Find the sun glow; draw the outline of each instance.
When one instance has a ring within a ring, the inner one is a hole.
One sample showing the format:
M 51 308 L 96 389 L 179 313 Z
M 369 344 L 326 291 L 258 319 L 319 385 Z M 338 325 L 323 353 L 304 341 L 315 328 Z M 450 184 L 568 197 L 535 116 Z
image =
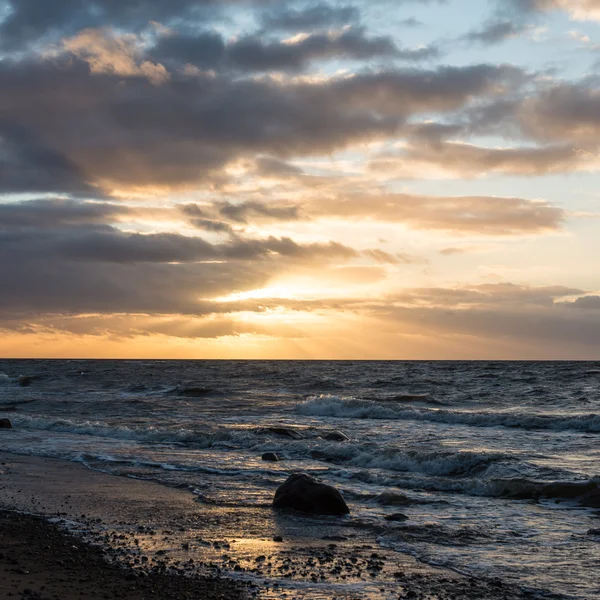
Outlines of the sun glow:
M 286 285 L 275 285 L 269 287 L 241 292 L 234 293 L 213 299 L 213 301 L 221 303 L 236 302 L 250 300 L 273 299 L 297 299 L 304 296 L 303 292 L 306 292 L 300 286 Z

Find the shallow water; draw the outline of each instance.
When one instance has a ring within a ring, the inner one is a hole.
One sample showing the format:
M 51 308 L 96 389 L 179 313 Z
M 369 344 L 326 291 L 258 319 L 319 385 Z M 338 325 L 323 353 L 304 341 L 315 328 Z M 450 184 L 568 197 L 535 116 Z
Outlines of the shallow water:
M 275 489 L 293 470 L 307 471 L 340 488 L 350 504 L 354 520 L 371 532 L 373 543 L 472 575 L 495 576 L 524 585 L 580 598 L 595 598 L 600 592 L 597 573 L 600 557 L 600 538 L 586 533 L 598 526 L 600 490 L 600 363 L 183 361 L 0 361 L 0 415 L 10 418 L 16 428 L 0 435 L 0 450 L 74 460 L 106 472 L 156 480 L 167 485 L 187 486 L 205 504 L 268 509 Z M 402 511 L 410 518 L 400 527 L 385 520 L 386 514 Z M 295 440 L 268 430 L 273 426 L 293 428 L 302 436 Z M 344 442 L 326 441 L 323 437 L 332 430 L 343 431 L 350 439 Z M 261 453 L 274 450 L 285 460 L 275 463 L 261 461 Z

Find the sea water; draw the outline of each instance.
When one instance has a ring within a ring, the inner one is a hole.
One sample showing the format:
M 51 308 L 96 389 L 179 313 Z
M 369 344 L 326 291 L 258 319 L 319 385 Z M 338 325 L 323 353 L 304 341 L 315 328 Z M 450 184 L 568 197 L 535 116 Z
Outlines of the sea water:
M 190 490 L 203 504 L 258 508 L 268 512 L 275 490 L 291 472 L 305 471 L 341 489 L 354 515 L 372 535 L 373 544 L 475 576 L 498 577 L 507 581 L 576 598 L 591 598 L 599 596 L 600 536 L 588 532 L 600 528 L 600 363 L 577 362 L 166 361 L 0 360 L 0 416 L 10 418 L 15 429 L 1 431 L 0 450 L 76 461 L 110 474 L 142 478 Z M 409 517 L 400 530 L 384 517 L 400 511 Z M 323 439 L 332 431 L 340 431 L 350 439 L 341 442 Z M 276 452 L 282 460 L 271 464 L 260 459 L 264 452 Z

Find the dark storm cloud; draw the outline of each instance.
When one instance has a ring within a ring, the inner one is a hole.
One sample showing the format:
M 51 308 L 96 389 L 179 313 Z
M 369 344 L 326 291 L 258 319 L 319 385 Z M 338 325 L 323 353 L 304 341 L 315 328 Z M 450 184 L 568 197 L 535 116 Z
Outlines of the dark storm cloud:
M 428 47 L 413 49 L 398 48 L 391 38 L 386 36 L 369 36 L 363 28 L 355 28 L 336 32 L 323 32 L 311 33 L 297 40 L 287 41 L 266 39 L 258 35 L 246 36 L 228 43 L 216 32 L 206 32 L 198 34 L 177 34 L 171 33 L 161 36 L 151 53 L 152 60 L 178 69 L 185 65 L 192 65 L 201 69 L 230 69 L 250 72 L 271 71 L 299 71 L 307 69 L 312 62 L 320 60 L 339 59 L 368 60 L 374 58 L 394 58 L 411 61 L 425 60 L 437 57 L 439 53 L 438 48 Z
M 64 154 L 48 146 L 31 131 L 7 119 L 0 121 L 0 193 L 36 192 L 40 193 L 49 192 L 73 194 L 97 195 L 98 191 L 86 183 L 80 169 Z
M 182 78 L 156 85 L 142 77 L 119 77 L 103 74 L 90 75 L 87 64 L 73 58 L 69 61 L 0 61 L 0 109 L 5 117 L 29 131 L 34 131 L 57 156 L 62 156 L 86 182 L 100 182 L 110 186 L 186 186 L 209 178 L 229 161 L 239 157 L 263 154 L 283 157 L 335 151 L 355 142 L 389 136 L 411 115 L 436 111 L 451 111 L 463 107 L 476 97 L 495 97 L 504 90 L 517 88 L 525 79 L 524 72 L 512 66 L 478 65 L 463 67 L 441 67 L 433 70 L 397 69 L 380 72 L 369 72 L 312 83 L 301 81 L 280 82 L 269 78 L 258 80 L 240 80 L 221 77 Z
M 292 264 L 352 260 L 359 255 L 355 250 L 334 242 L 300 244 L 288 238 L 243 239 L 232 235 L 227 242 L 212 244 L 200 238 L 171 233 L 140 234 L 121 231 L 112 226 L 92 223 L 114 219 L 114 214 L 106 206 L 99 210 L 86 205 L 77 207 L 69 203 L 42 206 L 41 202 L 29 202 L 13 211 L 9 205 L 0 216 L 0 282 L 0 305 L 1 321 L 50 313 L 54 314 L 101 313 L 203 314 L 216 311 L 215 306 L 209 306 L 201 299 L 262 286 L 276 274 L 287 271 Z
M 201 314 L 214 311 L 214 307 L 209 308 L 199 299 L 229 293 L 233 290 L 251 289 L 264 285 L 277 269 L 275 266 L 249 262 L 168 264 L 164 263 L 94 263 L 93 268 L 86 262 L 14 255 L 10 260 L 0 260 L 0 279 L 11 284 L 0 286 L 0 312 L 6 320 L 11 315 L 19 315 L 23 319 L 44 313 L 63 314 L 92 313 L 164 313 Z
M 260 37 L 250 37 L 239 40 L 228 49 L 227 57 L 231 64 L 243 69 L 254 70 L 300 70 L 306 67 L 310 61 L 317 59 L 340 58 L 367 59 L 377 57 L 406 56 L 406 52 L 400 51 L 390 37 L 368 37 L 363 29 L 349 29 L 338 34 L 314 33 L 294 43 L 267 42 Z
M 174 233 L 145 234 L 125 232 L 110 226 L 94 226 L 61 227 L 48 231 L 13 231 L 9 228 L 0 232 L 0 248 L 4 256 L 20 257 L 52 257 L 79 262 L 130 263 L 158 263 L 230 260 L 249 261 L 278 257 L 301 260 L 324 259 L 350 259 L 357 256 L 357 252 L 346 246 L 332 242 L 326 243 L 299 244 L 289 238 L 270 237 L 262 239 L 245 239 L 234 237 L 227 242 L 212 244 L 198 237 L 190 237 Z
M 24 202 L 19 202 L 0 204 L 0 229 L 27 228 L 38 228 L 42 229 L 85 224 L 105 224 L 118 217 L 133 213 L 131 209 L 123 205 L 91 202 L 81 202 L 70 199 L 41 199 Z

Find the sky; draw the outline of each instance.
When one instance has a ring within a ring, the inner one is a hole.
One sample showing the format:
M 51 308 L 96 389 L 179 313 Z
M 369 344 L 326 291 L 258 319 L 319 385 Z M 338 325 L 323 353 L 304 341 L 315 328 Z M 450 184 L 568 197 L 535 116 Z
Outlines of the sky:
M 0 355 L 6 357 L 133 358 L 434 359 L 600 359 L 600 0 L 51 0 L 0 0 Z

